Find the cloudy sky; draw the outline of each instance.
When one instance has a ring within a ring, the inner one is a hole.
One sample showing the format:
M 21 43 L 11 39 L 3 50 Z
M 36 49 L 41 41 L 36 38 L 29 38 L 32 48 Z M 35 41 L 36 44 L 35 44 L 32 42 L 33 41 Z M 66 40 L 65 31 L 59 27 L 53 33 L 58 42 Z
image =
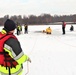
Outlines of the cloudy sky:
M 32 15 L 40 15 L 44 13 L 45 13 L 53 15 L 57 14 L 58 15 L 65 15 L 76 14 L 76 0 L 0 0 L 0 17 L 3 17 L 5 15 L 11 15 L 9 16 L 14 15 L 27 15 L 25 16 Z

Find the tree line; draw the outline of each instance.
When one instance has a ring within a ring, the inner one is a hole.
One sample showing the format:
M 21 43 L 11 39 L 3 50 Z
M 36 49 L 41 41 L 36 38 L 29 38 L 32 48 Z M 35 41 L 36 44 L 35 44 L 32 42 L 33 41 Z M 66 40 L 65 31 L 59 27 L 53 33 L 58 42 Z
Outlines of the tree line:
M 16 15 L 9 17 L 9 15 L 5 15 L 4 17 L 0 18 L 0 25 L 3 25 L 6 19 L 9 19 L 7 18 L 14 20 L 16 24 L 17 23 L 20 23 L 21 25 L 24 24 L 28 24 L 32 25 L 37 24 L 35 25 L 43 24 L 47 24 L 56 22 L 60 22 L 64 21 L 69 22 L 74 22 L 75 24 L 76 20 L 76 14 L 72 15 L 55 15 L 53 16 L 49 14 L 42 14 L 38 16 L 34 15 L 32 15 L 28 16 L 28 17 L 24 15 L 25 16 L 17 15 L 19 16 Z

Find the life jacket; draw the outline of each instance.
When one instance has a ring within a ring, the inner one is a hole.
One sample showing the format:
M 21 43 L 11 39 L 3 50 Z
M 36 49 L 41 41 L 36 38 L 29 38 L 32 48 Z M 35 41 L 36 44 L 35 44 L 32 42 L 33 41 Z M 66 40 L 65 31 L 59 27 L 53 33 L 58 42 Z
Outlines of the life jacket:
M 10 68 L 15 67 L 17 67 L 15 66 L 19 64 L 9 55 L 9 53 L 4 50 L 4 43 L 10 38 L 15 38 L 16 40 L 16 37 L 14 35 L 10 34 L 2 34 L 0 31 L 0 65 L 6 67 L 7 68 L 8 67 L 12 67 Z
M 63 27 L 67 26 L 66 25 L 66 22 L 63 22 Z

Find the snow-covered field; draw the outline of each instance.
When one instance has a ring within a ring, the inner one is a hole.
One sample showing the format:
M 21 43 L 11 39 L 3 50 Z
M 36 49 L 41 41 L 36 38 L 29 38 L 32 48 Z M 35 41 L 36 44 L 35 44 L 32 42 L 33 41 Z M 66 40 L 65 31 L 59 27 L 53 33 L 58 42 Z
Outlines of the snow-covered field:
M 45 26 L 45 25 L 43 26 L 29 26 L 28 29 L 29 30 L 28 34 L 24 34 L 24 33 L 18 36 L 15 34 L 18 38 L 21 43 L 22 48 L 25 54 L 26 54 L 30 57 L 32 62 L 27 64 L 27 62 L 24 63 L 24 67 L 23 74 L 21 75 L 25 75 L 28 71 L 28 74 L 26 75 L 76 75 L 76 27 L 74 24 L 74 31 L 70 32 L 70 25 L 67 25 L 66 28 L 66 34 L 64 35 L 62 35 L 62 29 L 61 25 L 51 25 Z M 52 29 L 52 34 L 50 35 L 48 35 L 44 33 L 42 33 L 42 30 L 44 30 L 48 27 L 50 26 Z

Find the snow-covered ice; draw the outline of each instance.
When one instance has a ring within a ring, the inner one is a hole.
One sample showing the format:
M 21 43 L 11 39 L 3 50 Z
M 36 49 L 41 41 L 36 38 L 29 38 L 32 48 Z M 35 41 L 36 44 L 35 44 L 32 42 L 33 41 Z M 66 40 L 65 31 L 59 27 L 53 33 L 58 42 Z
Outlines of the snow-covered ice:
M 21 44 L 21 46 L 25 54 L 26 54 L 30 57 L 32 62 L 27 64 L 27 62 L 26 62 L 22 65 L 24 65 L 23 74 L 21 75 L 25 75 L 25 73 L 29 70 L 28 74 L 26 75 L 76 75 L 76 27 L 74 24 L 74 31 L 71 32 L 69 29 L 70 29 L 70 25 L 67 25 L 66 28 L 66 34 L 64 35 L 62 35 L 62 29 L 61 25 L 47 25 L 42 26 L 31 26 L 27 27 L 29 28 L 29 30 L 28 34 L 24 34 L 24 33 L 18 36 L 16 35 L 18 38 Z M 51 35 L 47 35 L 47 34 L 41 32 L 41 31 L 46 29 L 46 28 L 50 26 L 52 29 L 52 33 Z

